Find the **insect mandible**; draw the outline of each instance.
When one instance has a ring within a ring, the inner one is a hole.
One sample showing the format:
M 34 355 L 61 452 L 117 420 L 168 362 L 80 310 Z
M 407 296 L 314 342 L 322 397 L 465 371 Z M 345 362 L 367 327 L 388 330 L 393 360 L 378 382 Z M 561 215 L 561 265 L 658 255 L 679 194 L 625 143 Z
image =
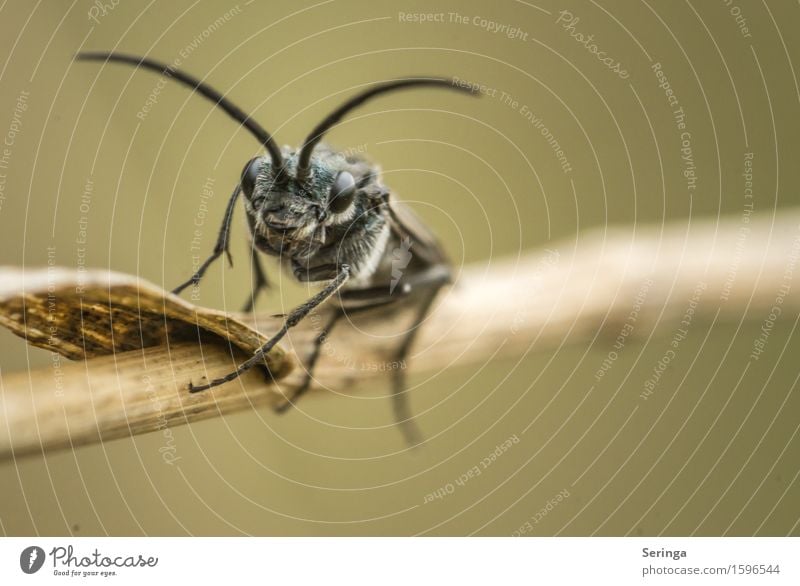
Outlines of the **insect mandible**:
M 280 330 L 233 372 L 202 385 L 189 384 L 189 392 L 199 392 L 233 380 L 258 363 L 287 332 L 329 298 L 335 306 L 316 337 L 307 365 L 304 382 L 278 411 L 286 410 L 310 387 L 322 344 L 340 319 L 350 313 L 401 302 L 413 306 L 414 319 L 391 358 L 399 364 L 405 360 L 420 324 L 424 321 L 439 290 L 451 281 L 451 265 L 433 233 L 406 207 L 399 203 L 381 182 L 378 168 L 359 156 L 343 156 L 320 142 L 323 136 L 347 114 L 372 98 L 394 91 L 418 87 L 442 88 L 477 95 L 474 84 L 458 83 L 453 79 L 429 77 L 404 78 L 370 86 L 343 103 L 314 128 L 299 149 L 280 148 L 265 129 L 218 91 L 189 74 L 149 58 L 113 52 L 83 52 L 76 59 L 122 63 L 158 72 L 187 86 L 214 103 L 245 128 L 266 148 L 267 155 L 251 159 L 245 166 L 229 200 L 214 250 L 187 281 L 172 290 L 176 295 L 190 285 L 197 285 L 211 263 L 225 253 L 230 261 L 229 236 L 234 207 L 241 193 L 243 198 L 251 239 L 251 260 L 255 283 L 244 311 L 252 309 L 257 295 L 269 285 L 258 255 L 276 256 L 299 283 L 324 283 L 319 292 L 287 314 Z M 411 445 L 420 442 L 405 395 L 405 369 L 396 367 L 392 371 L 392 393 L 395 418 Z M 403 250 L 402 271 L 392 253 Z

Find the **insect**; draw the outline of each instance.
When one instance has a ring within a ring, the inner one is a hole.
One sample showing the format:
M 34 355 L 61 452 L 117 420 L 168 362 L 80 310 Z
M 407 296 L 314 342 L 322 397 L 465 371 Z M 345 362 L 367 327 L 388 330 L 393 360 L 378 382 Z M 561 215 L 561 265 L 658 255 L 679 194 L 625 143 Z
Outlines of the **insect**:
M 287 314 L 280 330 L 233 372 L 205 384 L 188 386 L 191 393 L 205 390 L 235 379 L 263 360 L 266 353 L 292 328 L 328 299 L 334 308 L 315 339 L 313 350 L 307 362 L 305 380 L 279 411 L 287 409 L 309 388 L 322 345 L 336 325 L 346 314 L 393 304 L 411 305 L 415 316 L 392 358 L 400 364 L 406 358 L 416 333 L 441 288 L 451 281 L 451 265 L 433 233 L 381 183 L 378 168 L 359 156 L 343 156 L 320 141 L 347 113 L 379 95 L 410 88 L 431 87 L 478 95 L 472 84 L 457 83 L 452 79 L 427 77 L 403 78 L 371 86 L 340 105 L 314 128 L 299 149 L 279 148 L 271 134 L 217 90 L 190 75 L 152 59 L 113 52 L 78 53 L 77 59 L 120 63 L 155 71 L 194 89 L 247 129 L 266 148 L 267 156 L 254 157 L 245 166 L 229 200 L 214 250 L 187 281 L 172 290 L 176 295 L 190 285 L 197 285 L 210 264 L 225 253 L 230 261 L 229 235 L 235 204 L 242 194 L 251 238 L 251 263 L 255 283 L 244 311 L 251 310 L 258 294 L 269 285 L 259 255 L 275 256 L 299 283 L 323 283 L 319 292 Z M 411 445 L 420 442 L 406 399 L 404 368 L 392 369 L 392 393 L 395 418 Z

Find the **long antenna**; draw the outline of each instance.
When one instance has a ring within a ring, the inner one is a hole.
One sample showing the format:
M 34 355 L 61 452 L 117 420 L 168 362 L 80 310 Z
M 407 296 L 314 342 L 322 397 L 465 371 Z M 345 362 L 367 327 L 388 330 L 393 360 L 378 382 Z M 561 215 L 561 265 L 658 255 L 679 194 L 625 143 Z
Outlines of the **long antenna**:
M 459 84 L 455 80 L 444 78 L 405 78 L 376 85 L 349 99 L 330 114 L 315 127 L 302 146 L 298 162 L 297 173 L 297 179 L 301 180 L 307 175 L 312 152 L 327 131 L 336 124 L 349 112 L 372 98 L 385 93 L 413 87 L 432 86 L 458 91 L 470 94 L 477 95 L 478 91 L 473 84 Z
M 280 149 L 270 134 L 247 114 L 214 88 L 190 75 L 170 66 L 148 58 L 120 53 L 106 52 L 83 52 L 76 56 L 76 60 L 117 62 L 141 67 L 164 74 L 192 88 L 226 112 L 230 117 L 237 121 L 250 131 L 268 151 L 278 175 L 283 175 L 284 165 Z

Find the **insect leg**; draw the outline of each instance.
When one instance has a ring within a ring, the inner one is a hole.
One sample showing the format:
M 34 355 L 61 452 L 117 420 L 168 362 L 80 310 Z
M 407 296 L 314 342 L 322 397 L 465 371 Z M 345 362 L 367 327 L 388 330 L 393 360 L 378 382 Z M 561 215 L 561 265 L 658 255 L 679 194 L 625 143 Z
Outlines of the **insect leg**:
M 233 264 L 232 257 L 228 247 L 230 228 L 235 204 L 241 191 L 241 186 L 237 185 L 228 202 L 222 225 L 219 232 L 217 240 L 212 253 L 204 262 L 190 279 L 173 289 L 172 293 L 178 294 L 187 287 L 192 284 L 197 285 L 207 269 L 209 265 L 225 252 L 231 267 Z
M 428 289 L 420 302 L 412 323 L 400 346 L 394 353 L 393 361 L 398 366 L 392 370 L 392 396 L 395 421 L 400 428 L 408 444 L 413 447 L 419 444 L 423 438 L 413 419 L 406 390 L 406 371 L 404 367 L 400 367 L 406 359 L 418 332 L 420 326 L 429 313 L 436 297 L 441 288 L 449 282 L 449 275 L 439 274 L 433 274 L 431 280 L 423 285 L 417 285 L 418 289 L 424 287 Z
M 261 347 L 255 352 L 253 356 L 238 366 L 236 370 L 220 378 L 215 379 L 204 385 L 196 385 L 190 383 L 189 388 L 190 392 L 202 391 L 236 379 L 242 374 L 263 360 L 265 355 L 283 338 L 290 328 L 295 326 L 313 310 L 333 295 L 346 283 L 350 276 L 350 266 L 342 264 L 338 275 L 324 289 L 290 312 L 280 330 Z
M 306 365 L 306 376 L 303 383 L 287 400 L 287 402 L 275 408 L 274 411 L 278 413 L 284 413 L 295 404 L 295 403 L 308 389 L 313 379 L 313 372 L 320 355 L 321 348 L 327 337 L 331 332 L 336 324 L 345 314 L 342 309 L 336 308 L 323 328 L 315 338 L 313 344 L 313 349 Z
M 248 312 L 252 310 L 255 304 L 256 298 L 261 290 L 269 287 L 269 284 L 263 266 L 262 267 L 258 250 L 255 248 L 254 244 L 251 244 L 251 265 L 255 281 L 250 296 L 243 307 L 242 312 Z
M 416 301 L 416 312 L 410 328 L 392 357 L 395 362 L 400 363 L 406 359 L 419 327 L 429 312 L 440 289 L 449 282 L 451 277 L 449 267 L 442 265 L 435 265 L 418 274 L 411 276 L 391 293 L 387 285 L 358 289 L 351 289 L 341 292 L 340 298 L 344 308 L 337 308 L 314 341 L 314 348 L 306 366 L 307 372 L 304 382 L 286 403 L 276 408 L 276 412 L 283 413 L 293 406 L 298 397 L 307 391 L 313 378 L 313 370 L 319 358 L 322 345 L 338 321 L 344 316 L 388 305 L 406 299 L 414 292 L 425 296 Z M 409 406 L 406 388 L 405 369 L 395 368 L 392 375 L 392 396 L 395 419 L 409 445 L 414 446 L 421 442 L 421 434 L 414 423 Z
M 306 365 L 306 376 L 301 386 L 288 399 L 286 403 L 278 406 L 273 410 L 277 413 L 282 414 L 292 407 L 298 398 L 308 390 L 313 379 L 313 372 L 320 355 L 322 345 L 340 319 L 345 316 L 395 303 L 412 291 L 410 286 L 398 289 L 393 296 L 387 295 L 386 286 L 358 289 L 351 289 L 340 293 L 340 298 L 343 305 L 334 309 L 328 321 L 314 340 L 312 352 Z M 356 305 L 352 305 L 355 301 Z

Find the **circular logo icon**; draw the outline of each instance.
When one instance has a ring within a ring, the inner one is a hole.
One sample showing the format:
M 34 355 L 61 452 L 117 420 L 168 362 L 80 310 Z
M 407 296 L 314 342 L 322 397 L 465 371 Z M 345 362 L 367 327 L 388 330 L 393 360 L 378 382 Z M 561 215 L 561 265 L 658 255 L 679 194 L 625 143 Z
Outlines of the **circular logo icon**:
M 43 549 L 37 546 L 29 546 L 23 550 L 20 556 L 20 566 L 23 572 L 27 574 L 32 574 L 40 570 L 44 563 L 46 555 Z

